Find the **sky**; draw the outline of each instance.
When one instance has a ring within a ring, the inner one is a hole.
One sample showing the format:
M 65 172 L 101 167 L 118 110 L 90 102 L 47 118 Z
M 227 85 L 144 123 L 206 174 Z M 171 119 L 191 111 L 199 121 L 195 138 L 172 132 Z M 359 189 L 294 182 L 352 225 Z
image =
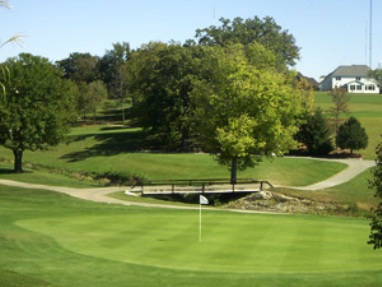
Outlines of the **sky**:
M 369 46 L 370 0 L 136 0 L 8 0 L 13 9 L 0 8 L 1 27 L 0 32 L 0 42 L 4 43 L 7 39 L 15 34 L 24 34 L 23 46 L 12 44 L 4 46 L 0 49 L 0 62 L 10 57 L 14 57 L 23 52 L 45 57 L 53 61 L 65 59 L 72 53 L 77 52 L 103 56 L 107 50 L 111 50 L 113 43 L 128 42 L 133 50 L 152 41 L 161 41 L 167 43 L 172 40 L 182 43 L 186 40 L 194 38 L 196 29 L 220 25 L 219 19 L 222 17 L 232 19 L 239 17 L 244 19 L 269 16 L 275 19 L 276 23 L 293 35 L 300 50 L 300 59 L 294 68 L 305 75 L 318 80 L 320 76 L 329 74 L 341 65 L 370 64 Z M 379 15 L 382 10 L 382 0 L 373 0 L 372 32 L 372 69 L 377 68 L 382 61 L 382 19 Z

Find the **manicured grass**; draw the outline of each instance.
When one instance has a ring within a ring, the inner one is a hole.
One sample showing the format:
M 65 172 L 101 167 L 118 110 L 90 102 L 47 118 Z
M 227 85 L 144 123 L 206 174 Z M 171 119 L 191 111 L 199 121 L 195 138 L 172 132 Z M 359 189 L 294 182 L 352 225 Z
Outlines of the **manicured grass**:
M 91 203 L 51 192 L 0 187 L 0 283 L 5 278 L 12 278 L 14 286 L 138 286 L 317 286 L 380 286 L 382 282 L 382 264 L 380 251 L 374 251 L 366 244 L 369 230 L 368 221 L 364 219 L 291 215 L 242 214 L 218 211 L 203 211 L 203 231 L 202 242 L 198 242 L 198 211 L 154 209 Z M 30 278 L 30 284 L 25 285 L 26 278 Z
M 229 172 L 226 167 L 219 166 L 209 154 L 176 154 L 133 152 L 128 149 L 132 147 L 142 146 L 142 133 L 136 129 L 108 128 L 96 126 L 88 127 L 74 128 L 71 144 L 63 144 L 50 151 L 38 152 L 25 152 L 24 158 L 25 162 L 30 162 L 67 170 L 74 172 L 92 172 L 100 174 L 107 172 L 117 172 L 122 174 L 143 176 L 147 179 L 180 179 L 229 178 Z M 272 161 L 266 160 L 257 166 L 238 173 L 239 177 L 270 181 L 272 184 L 304 186 L 323 180 L 343 169 L 344 165 L 336 163 L 321 162 L 309 159 L 293 158 L 279 158 Z M 2 156 L 8 159 L 13 159 L 10 151 L 1 148 L 0 151 Z
M 345 118 L 352 116 L 356 117 L 360 121 L 362 125 L 366 130 L 369 137 L 369 145 L 365 150 L 361 150 L 360 153 L 364 155 L 365 158 L 370 159 L 375 159 L 375 149 L 379 142 L 381 142 L 382 128 L 382 95 L 378 94 L 369 95 L 361 94 L 350 94 L 349 109 L 350 113 Z M 331 107 L 333 106 L 330 96 L 325 92 L 315 92 L 315 106 L 319 106 L 327 111 Z

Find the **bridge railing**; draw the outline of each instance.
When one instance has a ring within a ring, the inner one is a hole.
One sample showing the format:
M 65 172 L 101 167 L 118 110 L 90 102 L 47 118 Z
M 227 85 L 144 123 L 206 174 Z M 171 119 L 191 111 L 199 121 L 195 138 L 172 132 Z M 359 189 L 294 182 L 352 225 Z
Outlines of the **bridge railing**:
M 216 178 L 214 179 L 189 179 L 167 180 L 149 180 L 137 182 L 134 186 L 130 187 L 132 191 L 139 192 L 143 195 L 146 194 L 164 194 L 187 193 L 194 193 L 219 192 L 219 190 L 226 192 L 230 192 L 243 191 L 243 186 L 258 186 L 258 190 L 263 190 L 265 186 L 273 187 L 272 184 L 267 181 L 261 180 L 247 179 L 249 178 L 242 179 L 238 179 L 236 183 L 232 184 L 229 180 Z

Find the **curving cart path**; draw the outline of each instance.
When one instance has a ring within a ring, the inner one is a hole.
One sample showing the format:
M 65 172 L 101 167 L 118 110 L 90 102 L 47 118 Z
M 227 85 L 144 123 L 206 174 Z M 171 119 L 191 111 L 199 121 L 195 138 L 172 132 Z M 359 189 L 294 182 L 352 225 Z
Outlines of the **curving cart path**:
M 366 170 L 376 165 L 375 161 L 371 160 L 349 159 L 322 159 L 312 158 L 310 159 L 329 161 L 343 163 L 349 166 L 342 171 L 330 177 L 325 180 L 308 186 L 300 187 L 282 186 L 288 188 L 300 190 L 314 191 L 329 188 L 347 182 Z
M 178 205 L 154 204 L 134 202 L 125 201 L 109 197 L 108 194 L 118 191 L 131 189 L 129 187 L 117 186 L 113 187 L 95 188 L 85 188 L 87 189 L 44 185 L 20 182 L 10 180 L 0 179 L 0 184 L 3 185 L 19 187 L 23 188 L 49 190 L 59 192 L 74 197 L 95 202 L 99 202 L 113 204 L 130 205 L 134 205 L 148 207 L 155 207 L 179 209 L 196 209 L 199 207 L 190 207 Z M 331 160 L 325 159 L 315 159 L 318 160 L 323 160 L 340 162 L 348 165 L 348 167 L 344 170 L 323 181 L 304 187 L 286 187 L 294 189 L 312 191 L 328 188 L 341 184 L 350 180 L 371 167 L 375 166 L 375 162 L 370 160 L 348 159 Z

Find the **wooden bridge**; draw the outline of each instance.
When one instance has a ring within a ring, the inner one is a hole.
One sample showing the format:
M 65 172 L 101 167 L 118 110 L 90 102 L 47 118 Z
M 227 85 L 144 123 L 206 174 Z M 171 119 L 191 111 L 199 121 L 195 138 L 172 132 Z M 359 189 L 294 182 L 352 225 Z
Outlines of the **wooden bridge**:
M 181 194 L 209 194 L 232 193 L 253 193 L 258 192 L 270 187 L 274 187 L 268 181 L 247 179 L 239 179 L 235 184 L 231 184 L 227 179 L 202 179 L 192 180 L 186 179 L 188 180 L 164 180 L 142 181 L 131 187 L 130 192 L 135 193 L 139 193 L 142 195 L 158 195 Z

